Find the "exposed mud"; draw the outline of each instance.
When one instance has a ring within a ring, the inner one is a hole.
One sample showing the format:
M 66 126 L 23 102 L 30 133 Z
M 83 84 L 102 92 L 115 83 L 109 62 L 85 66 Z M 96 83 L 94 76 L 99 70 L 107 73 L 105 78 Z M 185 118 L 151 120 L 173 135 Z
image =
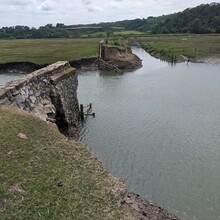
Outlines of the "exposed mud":
M 125 211 L 130 213 L 134 218 L 134 219 L 149 220 L 179 220 L 179 218 L 172 214 L 167 211 L 159 206 L 154 205 L 154 204 L 142 198 L 138 195 L 130 192 L 127 192 L 125 195 L 123 203 L 123 206 Z
M 142 67 L 142 63 L 141 59 L 130 51 L 125 49 L 120 49 L 119 47 L 106 45 L 101 45 L 101 53 L 100 58 L 121 70 L 129 70 L 136 69 Z
M 0 71 L 4 71 L 9 73 L 12 72 L 18 72 L 29 73 L 41 68 L 47 66 L 47 64 L 43 65 L 39 65 L 34 63 L 28 62 L 7 62 L 9 63 L 4 63 L 0 64 Z

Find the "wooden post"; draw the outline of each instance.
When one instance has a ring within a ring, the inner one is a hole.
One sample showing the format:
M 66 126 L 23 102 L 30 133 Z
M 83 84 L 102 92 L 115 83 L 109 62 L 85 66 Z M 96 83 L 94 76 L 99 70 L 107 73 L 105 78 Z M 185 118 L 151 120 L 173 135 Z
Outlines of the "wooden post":
M 172 64 L 174 61 L 174 54 L 172 52 L 172 59 L 171 57 L 172 60 Z
M 80 112 L 81 120 L 84 120 L 84 113 L 83 108 L 83 104 L 80 104 Z
M 90 103 L 89 107 L 90 105 L 90 109 L 92 109 L 92 103 Z

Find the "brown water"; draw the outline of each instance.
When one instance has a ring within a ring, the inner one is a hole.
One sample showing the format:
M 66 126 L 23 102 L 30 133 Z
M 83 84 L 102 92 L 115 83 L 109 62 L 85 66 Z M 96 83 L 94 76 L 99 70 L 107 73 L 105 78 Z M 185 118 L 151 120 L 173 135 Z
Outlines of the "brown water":
M 96 114 L 96 119 L 88 118 L 81 127 L 79 139 L 85 141 L 105 165 L 114 175 L 123 179 L 130 190 L 135 192 L 159 205 L 168 209 L 183 219 L 190 219 L 209 220 L 220 219 L 220 107 L 220 65 L 214 65 L 185 63 L 172 66 L 153 58 L 140 48 L 133 48 L 134 52 L 143 60 L 144 65 L 141 69 L 121 75 L 97 71 L 93 72 L 80 72 L 78 94 L 79 102 L 84 104 L 93 103 L 93 110 Z

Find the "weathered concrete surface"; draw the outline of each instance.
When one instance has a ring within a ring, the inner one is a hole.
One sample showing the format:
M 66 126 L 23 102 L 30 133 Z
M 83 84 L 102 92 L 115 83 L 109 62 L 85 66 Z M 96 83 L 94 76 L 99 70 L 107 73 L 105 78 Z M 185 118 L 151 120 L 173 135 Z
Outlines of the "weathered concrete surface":
M 37 70 L 18 79 L 10 82 L 5 85 L 0 87 L 0 104 L 16 106 L 17 107 L 36 114 L 43 120 L 47 120 L 58 123 L 58 128 L 60 124 L 60 126 L 67 127 L 72 126 L 76 126 L 79 116 L 79 110 L 77 96 L 77 87 L 78 85 L 77 76 L 75 72 L 75 69 L 71 67 L 69 63 L 64 61 L 55 63 L 50 65 L 44 68 Z

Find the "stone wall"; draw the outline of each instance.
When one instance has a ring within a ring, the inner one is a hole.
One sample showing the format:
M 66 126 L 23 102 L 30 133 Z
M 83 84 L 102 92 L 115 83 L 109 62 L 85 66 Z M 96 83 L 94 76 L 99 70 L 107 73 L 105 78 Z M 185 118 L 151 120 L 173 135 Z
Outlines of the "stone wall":
M 10 82 L 3 86 L 0 86 L 0 104 L 10 105 L 18 107 L 30 112 L 34 113 L 44 120 L 52 121 L 57 123 L 59 127 L 65 127 L 68 129 L 69 126 L 76 126 L 78 121 L 79 115 L 79 110 L 77 96 L 77 88 L 78 84 L 77 77 L 74 67 L 73 69 L 68 62 L 61 61 L 41 69 L 37 70 L 18 79 Z

